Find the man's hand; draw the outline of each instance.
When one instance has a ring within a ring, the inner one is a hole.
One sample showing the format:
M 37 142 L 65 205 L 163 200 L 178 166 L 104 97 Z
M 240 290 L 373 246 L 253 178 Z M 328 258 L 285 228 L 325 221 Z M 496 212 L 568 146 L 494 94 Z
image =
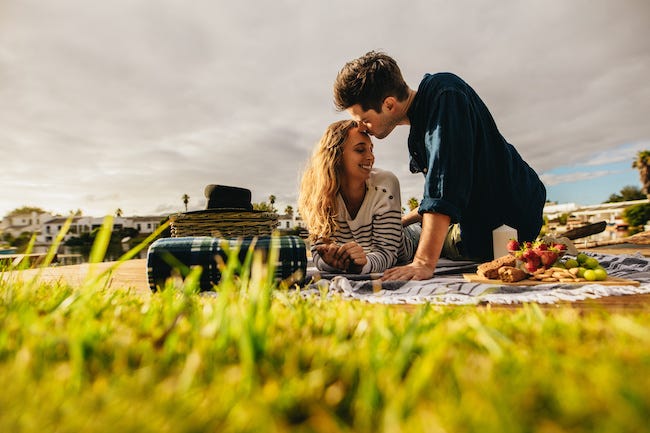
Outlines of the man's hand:
M 434 275 L 435 268 L 421 263 L 413 262 L 413 263 L 403 266 L 396 267 L 386 270 L 381 278 L 382 281 L 393 281 L 416 280 L 422 280 L 431 279 Z
M 416 253 L 412 263 L 404 266 L 392 268 L 384 272 L 381 280 L 385 281 L 392 280 L 423 280 L 433 278 L 435 270 L 450 223 L 450 217 L 443 214 L 432 212 L 427 212 L 422 215 L 422 231 Z

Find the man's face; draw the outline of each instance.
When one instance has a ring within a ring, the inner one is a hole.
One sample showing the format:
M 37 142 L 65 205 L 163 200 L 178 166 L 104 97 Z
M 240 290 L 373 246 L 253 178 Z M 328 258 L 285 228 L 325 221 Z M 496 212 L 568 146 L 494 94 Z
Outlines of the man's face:
M 393 119 L 391 111 L 385 109 L 382 105 L 382 111 L 378 112 L 373 109 L 366 111 L 363 110 L 360 104 L 356 104 L 345 110 L 350 114 L 351 118 L 359 123 L 361 131 L 365 132 L 379 139 L 383 139 L 390 134 L 397 124 Z

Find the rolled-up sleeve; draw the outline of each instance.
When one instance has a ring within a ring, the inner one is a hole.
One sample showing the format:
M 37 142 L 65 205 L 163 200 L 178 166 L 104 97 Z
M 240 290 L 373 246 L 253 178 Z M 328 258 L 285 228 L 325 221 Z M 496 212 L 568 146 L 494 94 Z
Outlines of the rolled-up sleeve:
M 437 109 L 433 112 L 424 135 L 424 149 L 427 167 L 423 170 L 425 177 L 425 184 L 423 196 L 419 209 L 419 213 L 432 212 L 442 213 L 449 216 L 453 222 L 458 222 L 469 201 L 474 179 L 473 171 L 474 149 L 473 142 L 474 130 L 471 112 L 466 95 L 461 92 L 453 90 L 447 90 L 440 93 L 438 97 Z

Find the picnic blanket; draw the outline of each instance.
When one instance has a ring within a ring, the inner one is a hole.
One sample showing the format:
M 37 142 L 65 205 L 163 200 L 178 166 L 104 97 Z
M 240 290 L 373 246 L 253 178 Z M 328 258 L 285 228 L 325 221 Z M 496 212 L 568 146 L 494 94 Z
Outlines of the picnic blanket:
M 641 282 L 639 286 L 620 285 L 602 285 L 597 282 L 586 284 L 567 284 L 553 283 L 530 286 L 517 286 L 469 282 L 464 279 L 462 274 L 476 269 L 476 263 L 468 262 L 453 262 L 442 258 L 434 278 L 421 281 L 396 281 L 382 282 L 378 279 L 381 274 L 367 276 L 349 275 L 321 274 L 308 267 L 308 274 L 313 276 L 312 282 L 307 285 L 304 291 L 305 295 L 326 293 L 326 297 L 336 294 L 344 298 L 384 304 L 420 304 L 427 303 L 445 305 L 512 304 L 531 302 L 547 304 L 563 301 L 575 301 L 621 295 L 650 293 L 650 260 L 639 253 L 631 255 L 607 255 L 588 252 L 589 256 L 595 257 L 606 270 L 611 277 L 623 278 Z
M 221 280 L 221 274 L 218 257 L 224 263 L 228 261 L 228 250 L 238 251 L 239 262 L 244 262 L 251 246 L 256 251 L 262 252 L 266 262 L 270 248 L 278 249 L 277 260 L 274 264 L 274 275 L 277 280 L 285 280 L 297 274 L 305 276 L 307 265 L 306 249 L 304 241 L 297 236 L 262 236 L 238 238 L 221 238 L 206 236 L 162 238 L 155 241 L 149 248 L 147 256 L 147 268 L 148 280 L 151 290 L 155 291 L 164 286 L 166 280 L 172 276 L 184 279 L 192 267 L 201 266 L 202 270 L 199 282 L 201 291 L 209 291 Z

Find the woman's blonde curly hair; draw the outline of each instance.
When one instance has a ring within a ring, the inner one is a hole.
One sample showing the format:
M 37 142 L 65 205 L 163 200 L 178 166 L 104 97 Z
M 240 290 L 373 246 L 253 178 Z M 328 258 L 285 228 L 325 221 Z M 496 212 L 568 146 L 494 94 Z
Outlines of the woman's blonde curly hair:
M 351 129 L 359 125 L 355 120 L 342 120 L 329 125 L 312 154 L 303 173 L 298 202 L 299 211 L 309 230 L 309 239 L 313 241 L 320 239 L 328 240 L 338 228 L 336 221 L 337 213 L 336 198 L 341 186 L 343 144 L 346 140 Z

